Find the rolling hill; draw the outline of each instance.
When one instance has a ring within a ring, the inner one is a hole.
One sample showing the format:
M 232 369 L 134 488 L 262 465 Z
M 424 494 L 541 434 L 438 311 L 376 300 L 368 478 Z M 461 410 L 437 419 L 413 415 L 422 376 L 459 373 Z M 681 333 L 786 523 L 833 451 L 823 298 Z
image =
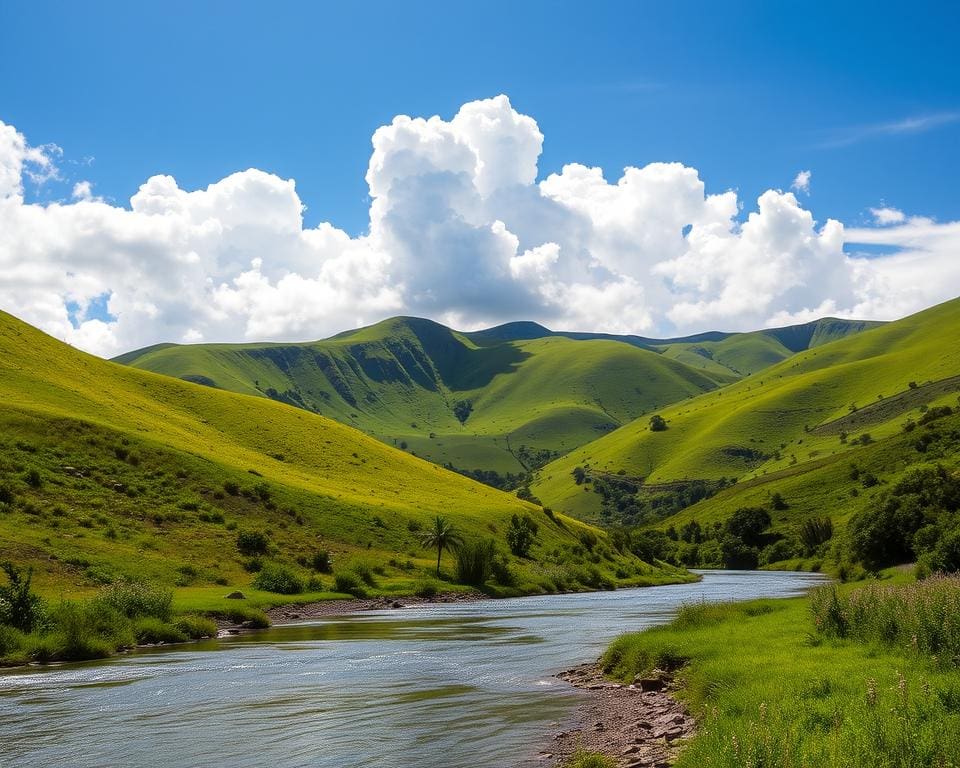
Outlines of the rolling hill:
M 841 523 L 876 500 L 878 493 L 917 462 L 940 461 L 956 466 L 958 455 L 953 443 L 957 409 L 960 378 L 960 300 L 954 300 L 901 320 L 811 348 L 724 388 L 661 410 L 667 429 L 653 432 L 649 419 L 641 418 L 541 468 L 531 487 L 544 504 L 586 520 L 658 523 L 662 529 L 695 520 L 714 522 L 725 519 L 737 508 L 762 505 L 773 510 L 775 527 L 797 526 L 805 519 L 826 514 Z M 866 474 L 877 482 L 864 486 Z M 632 521 L 618 514 L 626 508 Z
M 160 345 L 119 356 L 117 362 L 230 391 L 270 398 L 336 419 L 434 462 L 464 470 L 519 475 L 660 407 L 712 390 L 834 336 L 857 333 L 872 324 L 827 319 L 805 325 L 746 334 L 713 333 L 682 339 L 656 340 L 635 336 L 553 332 L 535 323 L 519 322 L 465 334 L 427 320 L 399 317 L 322 341 L 299 344 L 240 344 Z
M 334 420 L 273 401 L 206 387 L 108 362 L 72 349 L 5 313 L 0 317 L 0 559 L 34 567 L 38 584 L 48 591 L 75 592 L 123 577 L 139 577 L 223 593 L 223 585 L 248 586 L 255 563 L 236 550 L 239 532 L 264 533 L 269 543 L 264 558 L 301 569 L 320 551 L 331 552 L 336 571 L 358 564 L 374 569 L 383 586 L 409 591 L 416 579 L 429 575 L 435 555 L 420 546 L 419 534 L 437 514 L 446 515 L 466 539 L 491 537 L 502 542 L 512 515 L 530 515 L 540 526 L 531 559 L 511 559 L 522 590 L 558 589 L 601 576 L 622 582 L 679 578 L 612 551 L 600 532 L 392 448 Z

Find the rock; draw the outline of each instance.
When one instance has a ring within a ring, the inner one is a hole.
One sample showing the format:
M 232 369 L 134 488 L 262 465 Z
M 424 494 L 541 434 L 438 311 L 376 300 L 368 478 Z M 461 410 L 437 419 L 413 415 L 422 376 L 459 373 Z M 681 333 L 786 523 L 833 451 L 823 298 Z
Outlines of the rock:
M 239 591 L 233 591 L 223 597 L 226 599 L 246 599 L 244 594 Z
M 638 678 L 634 681 L 634 685 L 640 688 L 641 691 L 648 692 L 659 691 L 663 689 L 665 684 L 662 678 Z
M 396 609 L 403 608 L 403 604 L 401 602 L 397 601 L 393 601 L 390 606 L 391 608 Z

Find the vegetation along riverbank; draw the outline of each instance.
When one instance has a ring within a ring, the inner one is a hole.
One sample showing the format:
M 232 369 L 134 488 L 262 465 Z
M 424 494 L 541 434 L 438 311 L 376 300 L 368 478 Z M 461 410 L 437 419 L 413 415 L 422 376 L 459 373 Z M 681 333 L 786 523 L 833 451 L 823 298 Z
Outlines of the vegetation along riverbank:
M 608 680 L 625 684 L 662 677 L 678 682 L 677 699 L 697 718 L 697 729 L 676 758 L 678 768 L 740 768 L 744 766 L 878 768 L 949 768 L 960 763 L 960 577 L 935 577 L 910 584 L 901 576 L 866 584 L 821 587 L 806 598 L 685 606 L 671 624 L 618 638 L 599 661 Z M 642 738 L 647 727 L 612 710 L 600 742 L 585 731 L 578 744 L 585 748 L 564 764 L 574 767 L 659 765 L 659 756 L 623 749 L 623 740 L 605 732 L 610 721 Z M 674 732 L 663 731 L 664 746 Z

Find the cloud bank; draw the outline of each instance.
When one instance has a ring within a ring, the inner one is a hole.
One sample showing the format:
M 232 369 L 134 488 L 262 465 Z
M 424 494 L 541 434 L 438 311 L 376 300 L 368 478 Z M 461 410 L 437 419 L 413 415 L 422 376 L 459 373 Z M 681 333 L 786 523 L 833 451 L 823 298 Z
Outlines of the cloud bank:
M 893 319 L 960 293 L 960 223 L 940 224 L 884 207 L 873 210 L 876 226 L 847 230 L 835 219 L 819 224 L 790 191 L 767 190 L 744 219 L 736 192 L 708 193 L 696 169 L 673 162 L 626 168 L 616 181 L 608 181 L 601 169 L 573 163 L 537 182 L 543 137 L 535 120 L 514 110 L 506 96 L 465 104 L 452 119 L 398 117 L 375 132 L 366 179 L 371 197 L 368 233 L 354 238 L 328 222 L 306 229 L 295 182 L 251 168 L 197 190 L 183 190 L 171 176 L 151 176 L 123 208 L 100 199 L 89 181 L 76 182 L 70 202 L 26 203 L 23 185 L 57 178 L 58 147 L 32 147 L 14 127 L 0 122 L 0 307 L 72 344 L 104 356 L 161 341 L 309 340 L 399 313 L 427 316 L 466 329 L 517 319 L 534 319 L 555 328 L 668 335 L 718 328 L 738 330 L 834 315 Z M 794 179 L 795 190 L 809 192 L 809 170 Z

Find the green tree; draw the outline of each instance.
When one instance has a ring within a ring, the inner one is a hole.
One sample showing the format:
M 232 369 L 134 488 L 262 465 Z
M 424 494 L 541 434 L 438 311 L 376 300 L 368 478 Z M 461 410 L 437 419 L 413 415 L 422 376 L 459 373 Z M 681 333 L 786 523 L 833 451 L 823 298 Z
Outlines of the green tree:
M 436 571 L 439 576 L 442 553 L 444 549 L 452 551 L 462 543 L 462 539 L 454 526 L 443 517 L 438 515 L 435 519 L 432 527 L 421 535 L 421 542 L 424 547 L 430 548 L 437 547 L 437 562 Z
M 765 509 L 757 507 L 738 508 L 727 522 L 726 527 L 728 533 L 742 541 L 745 545 L 754 546 L 760 543 L 762 533 L 771 525 L 771 517 Z
M 517 557 L 527 557 L 538 533 L 538 526 L 527 514 L 522 517 L 514 514 L 511 519 L 510 525 L 506 533 L 506 539 L 511 552 Z
M 666 420 L 658 414 L 654 414 L 649 421 L 649 429 L 654 432 L 664 431 L 668 429 L 668 426 Z
M 11 563 L 5 562 L 0 565 L 9 583 L 5 586 L 0 585 L 0 624 L 5 624 L 21 631 L 29 633 L 43 624 L 46 614 L 44 603 L 41 598 L 31 591 L 32 569 L 20 571 Z

